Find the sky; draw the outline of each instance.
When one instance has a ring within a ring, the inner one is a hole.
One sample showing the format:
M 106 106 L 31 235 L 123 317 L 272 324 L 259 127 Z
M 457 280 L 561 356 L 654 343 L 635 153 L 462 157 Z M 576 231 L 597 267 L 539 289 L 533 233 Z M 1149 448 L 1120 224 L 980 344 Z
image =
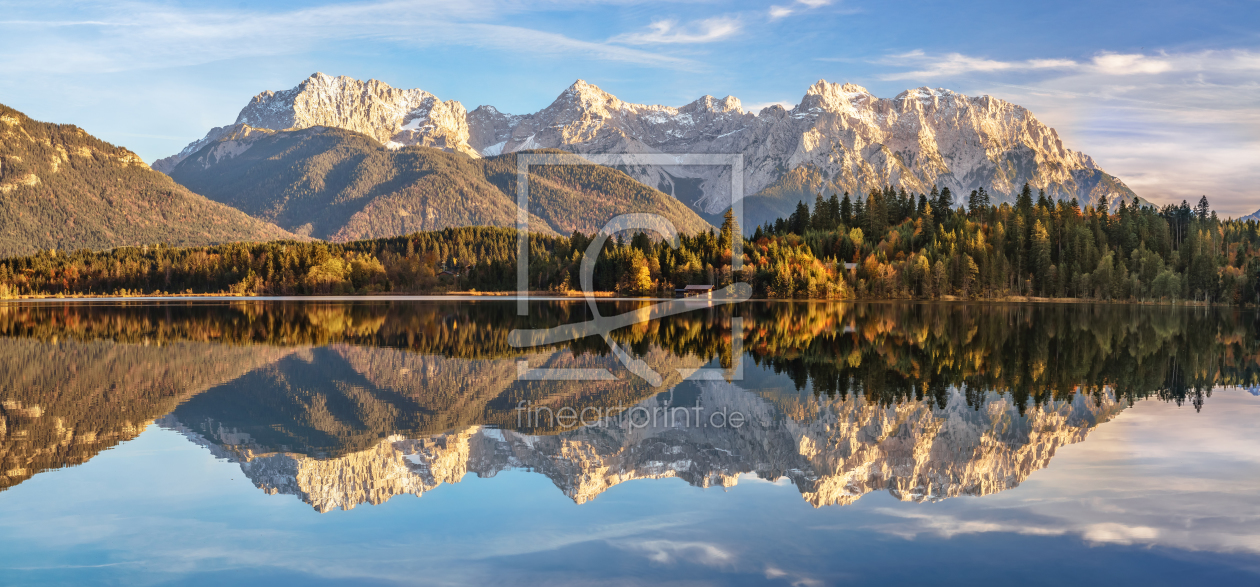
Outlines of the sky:
M 738 97 L 749 111 L 774 103 L 794 105 L 817 80 L 857 83 L 884 98 L 921 85 L 946 88 L 972 95 L 987 94 L 1024 106 L 1059 133 L 1068 147 L 1088 154 L 1142 197 L 1161 204 L 1206 196 L 1222 215 L 1242 216 L 1260 206 L 1260 0 L 1211 1 L 911 2 L 890 3 L 865 0 L 777 0 L 766 2 L 591 0 L 513 0 L 310 2 L 79 2 L 0 0 L 0 102 L 43 121 L 77 124 L 98 137 L 133 150 L 149 162 L 174 153 L 215 126 L 231 123 L 250 98 L 261 91 L 289 89 L 314 72 L 382 80 L 395 87 L 420 88 L 472 108 L 486 103 L 510 113 L 529 113 L 545 107 L 576 79 L 585 79 L 626 101 L 680 106 L 704 95 Z

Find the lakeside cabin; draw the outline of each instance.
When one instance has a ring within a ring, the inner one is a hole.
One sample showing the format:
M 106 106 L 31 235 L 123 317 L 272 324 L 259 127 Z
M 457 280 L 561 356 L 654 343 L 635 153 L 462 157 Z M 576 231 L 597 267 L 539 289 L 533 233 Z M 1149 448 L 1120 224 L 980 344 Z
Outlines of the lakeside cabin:
M 675 297 L 679 298 L 694 297 L 711 297 L 714 289 L 714 285 L 689 285 L 683 288 L 675 290 Z

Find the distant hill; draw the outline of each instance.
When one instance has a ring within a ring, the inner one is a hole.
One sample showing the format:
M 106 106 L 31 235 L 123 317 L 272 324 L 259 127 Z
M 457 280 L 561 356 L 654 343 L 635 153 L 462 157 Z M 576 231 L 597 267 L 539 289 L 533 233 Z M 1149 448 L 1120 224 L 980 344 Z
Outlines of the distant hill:
M 390 149 L 371 137 L 351 130 L 323 127 L 276 132 L 239 123 L 179 162 L 170 172 L 172 178 L 193 191 L 299 234 L 338 242 L 395 236 L 418 231 L 463 226 L 516 226 L 516 154 L 480 159 L 416 145 Z M 531 229 L 541 233 L 569 235 L 575 229 L 591 234 L 615 215 L 631 212 L 652 212 L 666 217 L 682 232 L 695 232 L 712 227 L 674 197 L 643 185 L 621 171 L 593 164 L 532 169 L 530 187 Z
M 1260 222 L 1260 209 L 1251 214 L 1244 216 L 1237 220 L 1244 221 L 1252 220 Z
M 13 109 L 0 105 L 0 256 L 22 255 L 48 249 L 107 249 L 120 246 L 160 243 L 183 246 L 194 246 L 246 240 L 261 241 L 294 238 L 291 233 L 193 193 L 163 174 L 150 169 L 136 154 L 98 139 L 75 126 L 37 122 Z

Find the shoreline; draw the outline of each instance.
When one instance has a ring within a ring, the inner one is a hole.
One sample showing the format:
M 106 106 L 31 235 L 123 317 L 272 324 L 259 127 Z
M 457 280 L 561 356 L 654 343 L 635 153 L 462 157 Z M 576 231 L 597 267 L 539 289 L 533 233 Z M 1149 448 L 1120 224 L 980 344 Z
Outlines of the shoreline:
M 107 302 L 200 300 L 215 301 L 337 301 L 513 301 L 521 298 L 516 292 L 482 292 L 472 291 L 435 294 L 388 293 L 337 295 L 256 295 L 225 293 L 199 293 L 116 295 L 96 294 L 74 295 L 24 295 L 0 299 L 0 304 L 18 302 Z M 1230 304 L 1215 304 L 1198 301 L 1111 300 L 1028 296 L 1006 296 L 998 298 L 965 298 L 958 296 L 943 296 L 939 298 L 858 298 L 838 299 L 816 298 L 751 298 L 747 301 L 768 302 L 858 303 L 948 303 L 971 304 L 1101 304 L 1155 306 L 1232 307 L 1247 308 L 1251 306 L 1234 306 Z M 667 301 L 686 299 L 697 302 L 706 301 L 719 301 L 719 298 L 631 297 L 618 296 L 615 292 L 593 292 L 588 296 L 582 292 L 531 292 L 523 296 L 531 300 L 546 301 L 575 301 L 593 298 L 603 301 Z

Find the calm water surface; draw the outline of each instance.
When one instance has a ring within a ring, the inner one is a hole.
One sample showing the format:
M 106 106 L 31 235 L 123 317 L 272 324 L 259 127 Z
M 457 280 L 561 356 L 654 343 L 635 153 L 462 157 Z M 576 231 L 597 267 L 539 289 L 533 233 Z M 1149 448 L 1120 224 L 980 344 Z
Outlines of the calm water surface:
M 583 302 L 532 302 L 529 317 L 518 317 L 515 302 L 374 301 L 370 302 L 211 301 L 0 304 L 0 584 L 504 584 L 1257 585 L 1260 581 L 1260 343 L 1255 314 L 1237 310 L 1113 306 L 761 303 L 712 308 L 699 304 L 607 333 L 519 348 L 520 341 L 545 342 L 541 329 L 585 322 L 593 315 Z M 641 303 L 605 302 L 600 315 L 650 311 Z

